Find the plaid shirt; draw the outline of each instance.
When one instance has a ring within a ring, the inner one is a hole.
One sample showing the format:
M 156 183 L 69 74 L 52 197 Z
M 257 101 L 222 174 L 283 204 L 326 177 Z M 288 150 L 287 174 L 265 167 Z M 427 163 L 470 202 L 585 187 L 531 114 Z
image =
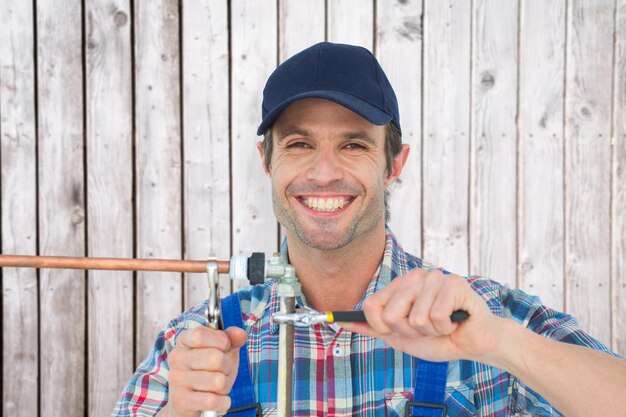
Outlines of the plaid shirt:
M 406 401 L 412 398 L 416 359 L 390 347 L 380 340 L 349 332 L 334 325 L 321 324 L 306 328 L 295 328 L 293 416 L 403 416 Z M 561 415 L 549 403 L 514 376 L 503 370 L 471 361 L 449 361 L 445 399 L 449 416 L 468 416 Z M 247 340 L 252 378 L 257 401 L 261 403 L 265 415 L 274 415 L 276 405 L 278 350 L 278 325 L 273 323 L 270 317 L 280 309 L 275 279 L 239 292 Z M 152 351 L 130 379 L 112 416 L 153 416 L 166 404 L 168 396 L 168 355 L 175 346 L 177 336 L 186 329 L 205 324 L 205 303 L 190 309 L 172 321 L 159 333 Z M 470 285 L 486 302 L 495 315 L 512 319 L 534 331 L 552 339 L 609 352 L 607 348 L 584 332 L 572 317 L 543 306 L 538 298 L 481 277 L 473 276 L 467 278 Z M 434 267 L 403 251 L 389 230 L 383 259 L 357 308 L 367 296 L 385 287 L 394 277 L 403 275 L 415 267 L 430 270 Z M 299 298 L 298 305 L 305 306 L 307 301 Z

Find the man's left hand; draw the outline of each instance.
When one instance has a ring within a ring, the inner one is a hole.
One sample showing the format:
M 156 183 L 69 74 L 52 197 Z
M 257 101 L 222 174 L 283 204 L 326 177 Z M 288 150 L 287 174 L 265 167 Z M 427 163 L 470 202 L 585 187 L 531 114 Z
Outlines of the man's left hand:
M 406 275 L 393 279 L 387 287 L 369 297 L 364 301 L 363 308 L 368 323 L 340 323 L 345 329 L 384 340 L 391 347 L 430 361 L 445 361 L 461 359 L 483 360 L 496 349 L 499 341 L 499 329 L 502 320 L 491 313 L 484 300 L 474 292 L 464 278 L 454 275 L 447 275 L 438 270 L 429 272 L 421 269 L 414 269 Z M 469 319 L 460 323 L 452 323 L 450 316 L 456 310 L 463 310 L 469 313 Z

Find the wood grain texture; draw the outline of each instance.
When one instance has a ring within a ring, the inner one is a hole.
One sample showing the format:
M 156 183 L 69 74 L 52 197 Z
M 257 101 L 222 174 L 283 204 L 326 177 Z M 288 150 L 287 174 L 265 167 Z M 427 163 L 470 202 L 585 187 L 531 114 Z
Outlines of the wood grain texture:
M 188 2 L 183 4 L 182 12 L 183 106 L 184 173 L 183 197 L 184 201 L 184 213 L 185 259 L 205 259 L 212 255 L 224 260 L 230 257 L 230 222 L 229 94 L 228 5 L 226 1 L 205 0 L 200 2 Z M 185 274 L 185 307 L 192 306 L 208 297 L 208 282 L 205 274 Z M 220 292 L 223 297 L 231 292 L 230 279 L 224 275 L 220 280 L 221 285 Z
M 312 45 L 325 40 L 325 0 L 279 0 L 279 61 L 282 62 L 293 55 Z
M 136 146 L 137 256 L 144 258 L 178 258 L 182 256 L 181 187 L 181 158 L 179 64 L 179 23 L 178 2 L 174 0 L 151 1 L 142 0 L 134 2 L 135 18 Z M 151 349 L 158 331 L 182 311 L 182 275 L 175 273 L 142 273 L 137 273 L 137 324 L 136 361 L 141 361 Z
M 568 38 L 567 42 L 565 156 L 565 268 L 567 279 L 565 308 L 577 318 L 585 330 L 589 331 L 604 343 L 610 344 L 610 156 L 612 67 L 614 20 L 614 1 L 600 0 L 596 2 L 574 1 L 568 2 Z
M 231 3 L 231 41 L 232 107 L 231 111 L 232 129 L 231 143 L 232 155 L 232 172 L 233 254 L 237 255 L 242 254 L 248 256 L 252 251 L 270 253 L 277 250 L 278 231 L 277 223 L 272 210 L 270 180 L 263 174 L 262 163 L 255 145 L 261 138 L 256 136 L 256 131 L 261 120 L 262 91 L 266 80 L 277 65 L 277 13 L 275 1 L 244 0 Z M 239 289 L 238 284 L 234 285 L 233 290 Z
M 35 104 L 34 21 L 32 3 L 1 1 L 0 6 L 0 59 L 0 149 L 1 162 L 0 184 L 1 240 L 3 253 L 16 253 L 37 254 L 36 183 L 36 131 Z M 20 417 L 36 416 L 38 412 L 38 399 L 32 395 L 38 390 L 38 287 L 36 270 L 4 268 L 1 273 L 2 301 L 2 415 Z
M 403 142 L 411 147 L 409 158 L 399 179 L 390 186 L 391 196 L 390 201 L 391 219 L 390 226 L 405 250 L 417 255 L 421 255 L 422 247 L 421 215 L 422 189 L 421 167 L 422 159 L 421 149 L 422 141 L 422 37 L 422 2 L 415 0 L 401 2 L 390 0 L 378 0 L 376 4 L 376 55 L 392 85 L 398 99 Z
M 564 207 L 563 182 L 563 129 L 565 52 L 565 2 L 546 2 L 541 0 L 521 1 L 520 33 L 519 84 L 519 128 L 518 249 L 518 267 L 519 287 L 531 294 L 540 294 L 543 303 L 559 310 L 563 310 L 564 265 L 563 229 Z
M 82 4 L 77 0 L 60 3 L 50 0 L 37 2 L 38 110 L 38 157 L 40 254 L 45 255 L 62 254 L 80 256 L 85 255 L 85 219 L 83 145 L 83 91 L 81 23 Z M 40 410 L 44 415 L 73 417 L 83 416 L 85 412 L 85 283 L 85 271 L 51 270 L 40 270 L 40 359 L 41 363 L 40 390 Z
M 626 0 L 619 0 L 616 4 L 616 42 L 615 47 L 614 110 L 613 143 L 612 186 L 611 251 L 612 265 L 611 269 L 612 279 L 612 348 L 623 355 L 626 351 L 626 29 Z
M 328 41 L 339 43 L 344 43 L 362 46 L 372 51 L 374 47 L 374 4 L 373 0 L 335 0 L 326 2 L 328 6 L 327 13 L 327 31 Z
M 517 110 L 517 68 L 518 0 L 478 0 L 473 2 L 472 113 L 470 204 L 470 235 L 469 248 L 471 273 L 492 277 L 501 283 L 516 287 L 516 257 L 517 253 L 516 220 L 517 128 L 516 124 Z
M 106 3 L 90 0 L 85 2 L 86 30 L 86 84 L 87 158 L 88 256 L 133 257 L 132 148 L 132 106 L 131 25 L 130 2 L 126 0 L 117 0 Z M 88 276 L 88 384 L 88 415 L 103 416 L 111 412 L 133 369 L 133 272 L 105 271 L 89 271 Z
M 448 270 L 461 274 L 467 274 L 469 265 L 468 252 L 468 190 L 470 122 L 470 30 L 471 10 L 469 2 L 460 2 L 432 0 L 424 2 L 424 70 L 423 130 L 424 134 L 423 157 L 423 253 L 426 260 L 445 266 Z

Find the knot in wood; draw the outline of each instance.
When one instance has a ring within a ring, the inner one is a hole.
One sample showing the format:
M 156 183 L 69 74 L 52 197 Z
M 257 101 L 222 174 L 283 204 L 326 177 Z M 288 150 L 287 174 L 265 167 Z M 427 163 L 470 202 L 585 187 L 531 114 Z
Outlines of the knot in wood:
M 533 264 L 527 261 L 521 264 L 521 269 L 523 273 L 527 273 L 531 271 L 534 267 Z
M 481 84 L 484 89 L 488 89 L 492 88 L 495 84 L 495 78 L 492 73 L 487 72 L 482 74 L 481 79 Z
M 71 217 L 71 224 L 75 226 L 80 224 L 83 223 L 84 219 L 84 212 L 82 208 L 76 207 L 73 211 Z
M 409 40 L 414 40 L 421 39 L 423 31 L 422 29 L 421 18 L 416 16 L 412 16 L 407 18 L 402 25 L 397 28 L 397 34 L 400 36 Z
M 117 11 L 114 16 L 114 22 L 117 27 L 122 27 L 126 25 L 128 20 L 127 14 L 122 11 Z

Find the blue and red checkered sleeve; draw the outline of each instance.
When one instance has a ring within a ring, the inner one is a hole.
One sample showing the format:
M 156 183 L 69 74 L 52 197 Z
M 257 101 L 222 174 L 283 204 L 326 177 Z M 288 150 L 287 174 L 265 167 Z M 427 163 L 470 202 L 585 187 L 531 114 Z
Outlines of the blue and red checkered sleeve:
M 162 407 L 167 403 L 168 395 L 168 379 L 169 373 L 168 356 L 174 346 L 177 320 L 173 320 L 164 329 L 159 332 L 151 351 L 144 361 L 138 367 L 126 385 L 111 417 L 123 417 L 127 416 L 146 417 L 155 416 Z
M 599 341 L 584 331 L 574 317 L 546 306 L 541 301 L 539 297 L 530 295 L 519 289 L 513 289 L 490 280 L 479 277 L 470 278 L 471 284 L 486 301 L 494 314 L 514 320 L 536 333 L 553 340 L 578 345 L 618 356 Z M 517 378 L 512 376 L 509 387 L 511 391 L 509 406 L 512 411 L 519 414 L 558 416 L 563 415 L 553 407 L 540 395 Z

